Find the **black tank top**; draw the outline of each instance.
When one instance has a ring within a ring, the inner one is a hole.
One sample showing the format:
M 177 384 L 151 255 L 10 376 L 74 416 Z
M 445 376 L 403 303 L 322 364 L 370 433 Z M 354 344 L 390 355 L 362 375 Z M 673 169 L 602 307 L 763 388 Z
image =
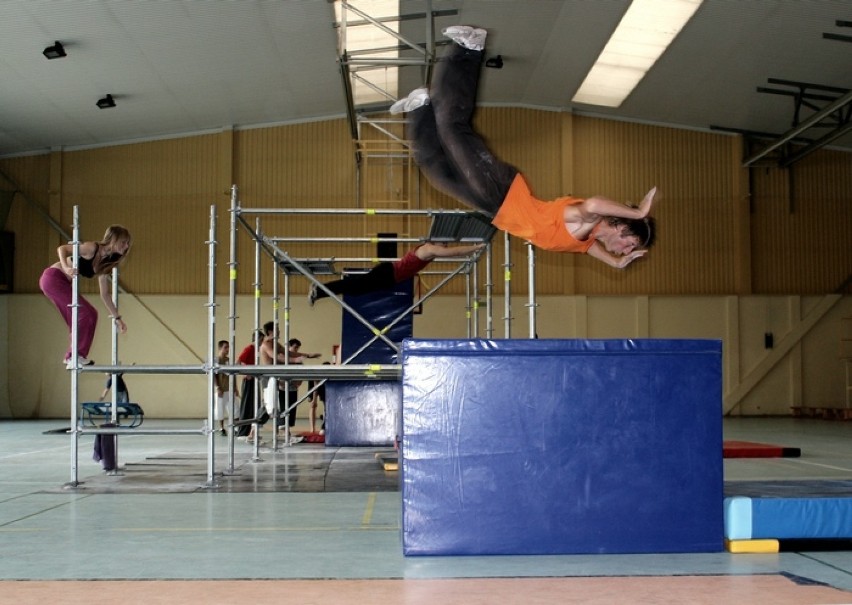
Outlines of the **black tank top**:
M 99 247 L 98 243 L 96 246 L 95 253 L 91 259 L 87 259 L 82 256 L 78 257 L 78 271 L 80 275 L 87 278 L 91 278 L 95 276 L 95 271 L 93 266 L 93 262 L 96 257 Z

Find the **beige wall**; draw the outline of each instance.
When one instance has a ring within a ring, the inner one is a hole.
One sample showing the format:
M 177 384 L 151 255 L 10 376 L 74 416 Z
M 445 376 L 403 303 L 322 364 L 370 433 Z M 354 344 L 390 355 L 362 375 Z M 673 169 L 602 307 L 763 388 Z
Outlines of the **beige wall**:
M 838 405 L 843 403 L 843 366 L 837 354 L 840 309 L 850 317 L 848 279 L 852 273 L 852 154 L 822 149 L 788 170 L 761 167 L 750 171 L 741 169 L 741 142 L 737 137 L 520 108 L 483 108 L 475 121 L 497 154 L 524 170 L 539 197 L 603 194 L 635 202 L 654 184 L 661 193 L 654 211 L 659 227 L 658 243 L 648 256 L 624 271 L 614 271 L 584 255 L 539 253 L 536 264 L 540 311 L 538 332 L 541 337 L 624 338 L 724 338 L 726 404 L 736 413 L 785 414 L 791 404 Z M 0 158 L 0 188 L 18 191 L 4 229 L 16 233 L 15 294 L 0 297 L 4 349 L 0 356 L 0 417 L 63 417 L 69 397 L 67 375 L 60 364 L 67 334 L 57 314 L 38 292 L 38 277 L 63 239 L 47 224 L 46 214 L 70 233 L 73 207 L 79 207 L 82 239 L 98 239 L 110 222 L 126 223 L 134 235 L 134 247 L 122 268 L 121 281 L 127 292 L 121 308 L 131 330 L 122 340 L 122 361 L 158 365 L 199 363 L 205 356 L 208 240 L 211 206 L 218 219 L 216 265 L 218 293 L 226 294 L 232 268 L 241 306 L 238 343 L 247 343 L 255 285 L 253 241 L 241 231 L 237 267 L 229 266 L 230 187 L 235 182 L 244 208 L 396 206 L 409 194 L 402 191 L 415 179 L 396 162 L 372 162 L 357 179 L 353 145 L 344 119 L 284 126 L 241 130 L 34 156 Z M 366 237 L 385 229 L 422 238 L 428 231 L 428 220 L 325 217 L 264 216 L 261 228 L 268 235 L 310 237 Z M 153 416 L 201 417 L 205 403 L 203 377 L 147 376 L 129 377 L 131 391 Z M 294 280 L 294 331 L 308 348 L 327 352 L 338 339 L 340 314 L 330 303 L 304 314 L 305 280 Z M 418 337 L 459 337 L 465 335 L 462 280 L 456 280 L 414 319 Z M 515 336 L 526 335 L 525 299 L 527 275 L 523 243 L 512 239 Z M 283 245 L 294 256 L 373 256 L 374 245 L 321 242 Z M 414 208 L 455 208 L 457 204 L 424 182 L 409 197 Z M 847 295 L 820 320 L 802 332 L 802 321 L 837 290 Z M 763 333 L 772 331 L 778 344 L 786 333 L 795 335 L 796 346 L 767 352 L 763 347 Z M 99 394 L 102 378 L 85 375 L 80 382 L 82 399 Z M 109 358 L 109 339 L 103 323 L 92 357 L 100 361 Z M 258 289 L 267 292 L 272 281 L 272 263 L 263 263 Z M 495 336 L 502 336 L 502 301 L 495 299 Z M 501 272 L 503 239 L 495 238 L 495 276 Z M 83 279 L 82 293 L 94 298 L 94 283 Z M 218 327 L 225 330 L 227 311 L 220 309 Z M 265 303 L 263 320 L 270 317 L 271 304 Z
M 638 201 L 653 184 L 661 191 L 654 212 L 659 228 L 658 243 L 648 256 L 625 271 L 614 271 L 585 255 L 541 254 L 537 267 L 537 291 L 543 295 L 682 295 L 817 294 L 836 291 L 852 274 L 852 153 L 819 150 L 788 170 L 761 167 L 750 171 L 741 169 L 741 141 L 734 136 L 612 121 L 563 113 L 511 108 L 484 108 L 477 116 L 478 125 L 497 154 L 522 169 L 539 197 L 606 195 L 622 201 Z M 123 269 L 124 286 L 139 294 L 203 294 L 206 290 L 206 240 L 211 205 L 217 209 L 221 247 L 218 256 L 220 292 L 226 291 L 230 184 L 238 184 L 240 201 L 245 209 L 386 207 L 400 205 L 406 176 L 400 163 L 371 161 L 357 183 L 353 146 L 344 120 L 333 120 L 74 151 L 57 151 L 45 156 L 0 158 L 0 188 L 19 190 L 5 228 L 16 233 L 16 292 L 35 293 L 41 269 L 53 260 L 60 240 L 34 208 L 39 206 L 70 233 L 73 206 L 79 206 L 82 239 L 98 239 L 110 222 L 126 224 L 135 236 L 134 248 Z M 387 230 L 422 238 L 428 231 L 429 220 L 402 221 L 369 217 L 266 215 L 260 227 L 268 235 L 325 238 L 336 236 L 363 237 Z M 373 245 L 292 243 L 286 247 L 294 256 L 373 256 Z M 459 205 L 424 182 L 410 193 L 414 208 L 452 208 Z M 239 244 L 238 292 L 252 292 L 252 241 L 244 236 Z M 526 265 L 516 265 L 513 287 L 518 294 L 526 290 Z M 512 240 L 514 252 L 523 252 L 523 242 Z M 262 281 L 269 282 L 272 268 L 265 266 Z M 461 286 L 451 285 L 447 293 L 462 294 Z M 498 237 L 495 246 L 498 259 L 504 243 Z M 253 227 L 256 216 L 245 215 Z
M 541 338 L 707 338 L 724 340 L 724 412 L 747 415 L 786 415 L 792 405 L 843 407 L 845 380 L 843 360 L 839 356 L 841 317 L 852 317 L 852 297 L 625 297 L 541 296 L 536 328 Z M 67 341 L 64 326 L 48 301 L 39 295 L 0 296 L 0 305 L 5 333 L 0 359 L 7 359 L 5 388 L 0 394 L 0 416 L 15 418 L 68 418 L 70 397 L 68 374 L 60 362 Z M 137 299 L 122 297 L 122 312 L 130 329 L 119 341 L 121 362 L 148 365 L 200 365 L 207 355 L 207 297 L 150 296 Z M 142 404 L 149 418 L 203 418 L 206 413 L 206 381 L 202 375 L 127 375 L 127 381 L 134 400 Z M 333 345 L 340 342 L 341 311 L 335 304 L 325 300 L 310 310 L 302 296 L 291 300 L 291 336 L 301 338 L 305 352 L 320 352 L 328 360 Z M 448 296 L 432 299 L 415 319 L 416 338 L 459 338 L 467 334 L 463 297 Z M 828 310 L 759 381 L 732 405 L 730 397 L 774 352 L 764 349 L 764 332 L 772 332 L 777 348 L 828 301 Z M 237 349 L 248 343 L 254 313 L 252 297 L 242 296 L 238 298 Z M 80 400 L 94 400 L 103 388 L 104 376 L 83 373 L 80 382 Z M 111 346 L 106 324 L 101 324 L 91 356 L 99 362 L 109 361 Z M 528 318 L 523 299 L 513 298 L 514 337 L 527 336 Z M 228 302 L 226 297 L 217 301 L 217 339 L 228 339 Z M 494 296 L 495 338 L 503 336 L 502 298 Z M 262 302 L 261 322 L 272 318 L 272 305 Z M 484 309 L 480 325 L 485 331 Z M 308 413 L 302 406 L 300 418 Z

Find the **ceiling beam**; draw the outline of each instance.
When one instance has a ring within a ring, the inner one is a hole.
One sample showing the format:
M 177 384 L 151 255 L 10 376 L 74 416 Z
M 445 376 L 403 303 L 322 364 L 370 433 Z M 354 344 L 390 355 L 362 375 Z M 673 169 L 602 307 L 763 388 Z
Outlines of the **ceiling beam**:
M 743 163 L 743 167 L 748 167 L 782 146 L 805 131 L 815 126 L 825 118 L 829 116 L 836 111 L 841 110 L 852 102 L 852 91 L 849 91 L 833 103 L 813 115 L 782 135 L 779 139 L 771 143 L 762 150 L 745 159 Z

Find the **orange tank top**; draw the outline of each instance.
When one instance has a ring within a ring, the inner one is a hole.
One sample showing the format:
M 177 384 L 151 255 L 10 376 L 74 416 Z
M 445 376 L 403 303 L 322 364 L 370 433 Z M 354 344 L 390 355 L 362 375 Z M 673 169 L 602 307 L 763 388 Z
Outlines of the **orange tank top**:
M 591 237 L 583 241 L 575 239 L 567 229 L 564 220 L 564 210 L 567 206 L 584 202 L 582 198 L 566 197 L 558 198 L 550 203 L 539 200 L 533 196 L 525 179 L 519 172 L 515 177 L 502 205 L 491 223 L 496 227 L 518 237 L 529 241 L 536 246 L 545 250 L 560 252 L 585 253 L 596 241 Z

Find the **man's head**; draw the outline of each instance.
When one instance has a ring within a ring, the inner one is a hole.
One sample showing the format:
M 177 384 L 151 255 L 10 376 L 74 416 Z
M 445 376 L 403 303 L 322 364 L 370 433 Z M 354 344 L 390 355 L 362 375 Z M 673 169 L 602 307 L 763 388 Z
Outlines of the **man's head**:
M 618 256 L 624 256 L 638 249 L 648 249 L 654 244 L 656 235 L 655 222 L 654 217 L 648 217 L 641 219 L 628 219 L 617 217 L 606 217 L 606 224 L 612 228 L 611 234 L 604 239 L 603 243 L 607 251 Z
M 226 356 L 229 352 L 230 345 L 228 340 L 219 340 L 218 343 L 218 350 L 220 356 Z
M 288 341 L 288 346 L 290 351 L 294 352 L 298 352 L 298 351 L 302 345 L 301 341 L 297 338 L 293 338 Z
M 272 337 L 275 329 L 275 323 L 272 321 L 267 321 L 263 326 L 263 331 L 266 337 Z

